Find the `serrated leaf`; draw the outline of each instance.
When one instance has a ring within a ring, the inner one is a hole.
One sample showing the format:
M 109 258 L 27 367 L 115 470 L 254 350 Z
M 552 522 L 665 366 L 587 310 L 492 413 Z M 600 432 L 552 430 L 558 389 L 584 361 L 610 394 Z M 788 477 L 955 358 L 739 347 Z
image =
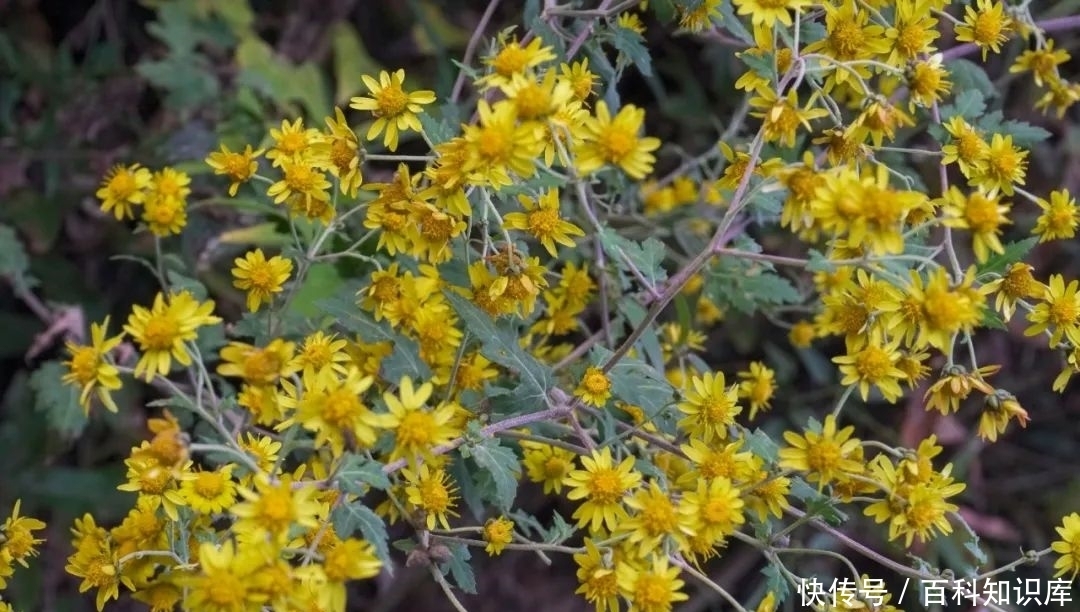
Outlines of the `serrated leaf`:
M 651 57 L 642 35 L 633 30 L 616 25 L 609 30 L 610 35 L 609 39 L 613 47 L 632 64 L 636 67 L 641 74 L 646 77 L 652 76 Z
M 976 268 L 977 276 L 988 274 L 1004 274 L 1009 266 L 1023 260 L 1027 255 L 1038 243 L 1038 237 L 1031 237 L 1018 241 L 1004 245 L 1003 253 L 994 254 Z
M 791 494 L 804 503 L 807 513 L 821 518 L 830 524 L 835 526 L 841 524 L 847 520 L 847 515 L 837 508 L 835 501 L 810 486 L 801 478 L 791 478 Z
M 21 290 L 29 289 L 37 283 L 26 274 L 30 263 L 23 244 L 12 227 L 4 224 L 0 224 L 0 276 L 7 278 Z
M 458 126 L 447 115 L 457 115 L 457 107 L 447 104 L 442 106 L 442 119 L 436 119 L 426 112 L 418 114 L 419 119 L 424 133 L 433 145 L 439 145 L 452 139 L 457 134 Z
M 502 511 L 508 511 L 511 507 L 516 496 L 517 489 L 520 472 L 520 463 L 515 453 L 509 448 L 501 446 L 499 440 L 495 438 L 488 438 L 477 444 L 469 446 L 469 450 L 471 457 L 481 469 L 489 473 L 493 481 L 495 490 L 493 500 Z
M 754 432 L 745 438 L 746 441 L 744 447 L 754 455 L 765 460 L 767 464 L 774 464 L 778 459 L 779 447 L 765 432 L 757 428 Z
M 364 539 L 373 545 L 377 554 L 387 567 L 389 567 L 388 533 L 384 521 L 369 508 L 360 501 L 345 502 L 335 508 L 331 516 L 331 523 L 337 535 L 343 539 L 350 537 L 359 529 Z
M 638 343 L 646 358 L 654 368 L 661 370 L 666 366 L 659 340 L 659 335 L 651 330 L 641 335 Z M 629 297 L 619 301 L 618 311 L 624 315 L 631 326 L 636 328 L 644 321 L 647 314 L 646 308 L 633 298 Z M 675 302 L 680 305 L 680 320 L 683 314 L 682 309 L 686 310 L 686 322 L 679 321 L 685 331 L 691 329 L 691 319 L 689 313 L 689 308 L 685 296 L 678 295 Z
M 960 116 L 967 120 L 972 121 L 977 119 L 984 114 L 986 109 L 985 96 L 981 92 L 976 89 L 966 89 L 957 94 L 952 104 L 946 106 L 942 111 L 942 119 L 945 120 L 955 116 Z
M 761 307 L 767 306 L 797 303 L 800 299 L 800 295 L 792 283 L 774 272 L 760 269 L 741 267 L 734 265 L 726 269 L 722 266 L 714 266 L 706 280 L 704 288 L 705 295 L 722 306 L 728 306 L 744 314 L 752 314 Z
M 735 14 L 731 2 L 724 2 L 720 4 L 721 23 L 723 28 L 736 37 L 751 46 L 756 45 L 753 36 L 746 28 L 741 21 Z
M 200 301 L 206 300 L 208 294 L 205 285 L 196 279 L 192 278 L 169 269 L 166 274 L 171 293 L 177 293 L 185 291 L 191 293 L 193 297 Z
M 381 464 L 366 457 L 355 453 L 346 453 L 342 460 L 342 464 L 335 475 L 335 481 L 345 492 L 360 495 L 365 494 L 369 486 L 382 490 L 388 490 L 391 485 L 388 477 L 382 468 Z
M 650 285 L 655 288 L 660 282 L 667 279 L 667 271 L 661 266 L 666 256 L 666 245 L 652 236 L 641 243 L 636 242 L 618 234 L 613 228 L 605 227 L 597 233 L 605 252 L 618 268 L 627 274 L 632 275 L 631 269 L 627 261 L 633 264 Z
M 87 418 L 78 401 L 78 391 L 74 386 L 62 383 L 61 379 L 67 370 L 60 361 L 48 361 L 41 364 L 30 376 L 29 385 L 34 394 L 34 409 L 45 416 L 50 428 L 68 438 L 76 438 L 87 424 Z
M 466 545 L 454 542 L 455 543 L 446 543 L 451 552 L 451 557 L 439 567 L 445 574 L 447 570 L 454 583 L 464 592 L 470 594 L 477 594 L 477 586 L 474 571 L 468 562 L 471 558 L 471 553 Z
M 1025 148 L 1029 148 L 1050 138 L 1052 134 L 1045 129 L 1019 120 L 1008 120 L 1001 124 L 997 131 L 999 131 L 1006 135 L 1012 136 L 1014 145 Z
M 989 98 L 996 95 L 996 88 L 984 69 L 977 64 L 965 59 L 956 59 L 946 63 L 945 67 L 949 71 L 953 86 L 953 90 L 962 92 L 971 91 L 981 93 L 984 98 Z
M 542 364 L 519 345 L 517 334 L 503 326 L 499 326 L 486 314 L 464 297 L 448 290 L 445 295 L 471 335 L 481 339 L 481 354 L 492 361 L 510 369 L 519 376 L 520 383 L 513 394 L 525 404 L 520 406 L 519 412 L 535 409 L 538 404 L 546 404 L 548 391 L 554 385 L 550 368 Z
M 668 406 L 674 401 L 674 388 L 660 372 L 639 359 L 624 357 L 608 372 L 613 394 L 629 404 L 640 407 L 650 419 L 654 419 Z M 599 346 L 596 354 L 605 362 L 611 353 Z

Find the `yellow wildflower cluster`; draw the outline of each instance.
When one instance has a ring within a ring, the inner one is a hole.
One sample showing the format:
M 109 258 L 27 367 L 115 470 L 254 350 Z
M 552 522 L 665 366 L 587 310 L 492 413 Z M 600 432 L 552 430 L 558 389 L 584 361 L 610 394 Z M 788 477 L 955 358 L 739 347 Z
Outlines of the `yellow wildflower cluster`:
M 12 612 L 11 605 L 4 601 L 3 592 L 8 586 L 8 581 L 15 572 L 17 564 L 23 567 L 28 567 L 28 559 L 38 555 L 40 546 L 45 540 L 35 537 L 34 532 L 45 528 L 46 524 L 40 520 L 27 516 L 20 516 L 21 500 L 16 500 L 13 508 L 10 514 L 0 526 L 0 612 Z
M 411 566 L 425 565 L 452 599 L 472 545 L 494 556 L 521 550 L 568 554 L 577 566 L 578 593 L 601 611 L 665 612 L 688 597 L 688 577 L 729 596 L 698 569 L 736 539 L 752 543 L 777 565 L 786 539 L 817 527 L 838 504 L 854 505 L 906 548 L 952 532 L 963 491 L 934 436 L 909 449 L 861 437 L 840 419 L 856 403 L 910 404 L 951 416 L 973 395 L 980 399 L 976 434 L 990 443 L 1030 417 L 1013 394 L 988 382 L 1000 366 L 978 363 L 977 330 L 1019 319 L 1067 359 L 1053 387 L 1062 391 L 1080 367 L 1080 282 L 1052 274 L 1044 284 L 1022 257 L 1035 242 L 1074 237 L 1080 213 L 1065 189 L 1040 196 L 1025 190 L 1034 129 L 987 112 L 985 95 L 959 89 L 939 44 L 946 27 L 986 57 L 1017 35 L 1036 40 L 1013 69 L 1032 72 L 1060 113 L 1076 100 L 1056 94 L 1062 57 L 1027 10 L 985 0 L 963 6 L 944 0 L 733 0 L 749 45 L 739 55 L 748 67 L 733 86 L 746 93 L 745 112 L 709 150 L 655 175 L 662 141 L 645 135 L 645 109 L 619 100 L 612 79 L 637 59 L 620 43 L 615 64 L 574 58 L 581 45 L 643 34 L 641 7 L 551 14 L 551 21 L 587 20 L 571 29 L 551 28 L 551 35 L 600 28 L 597 41 L 499 33 L 471 81 L 475 103 L 458 103 L 468 72 L 450 100 L 407 86 L 404 69 L 361 76 L 367 92 L 314 128 L 298 117 L 268 127 L 264 142 L 212 151 L 205 161 L 234 197 L 242 189 L 263 200 L 283 228 L 281 254 L 251 248 L 230 262 L 234 289 L 209 298 L 200 284 L 153 260 L 162 287 L 149 307 L 135 304 L 119 335 L 108 336 L 109 319 L 92 325 L 89 344 L 70 341 L 66 376 L 87 411 L 95 400 L 117 412 L 114 393 L 128 374 L 167 391 L 170 410 L 190 412 L 201 425 L 184 430 L 171 411 L 149 420 L 150 438 L 131 450 L 123 489 L 136 495 L 127 517 L 108 530 L 88 515 L 76 520 L 67 570 L 103 605 L 125 593 L 157 610 L 345 610 L 346 583 L 375 577 L 398 561 L 387 545 L 392 525 Z M 784 327 L 794 348 L 833 351 L 840 389 L 828 404 L 804 406 L 822 417 L 783 433 L 782 447 L 748 425 L 795 391 L 785 370 L 747 359 L 726 373 L 708 363 L 726 315 L 762 310 Z M 190 180 L 172 168 L 153 173 L 137 164 L 113 168 L 98 193 L 103 211 L 128 220 L 141 205 L 145 224 L 159 238 L 183 230 Z M 550 529 L 513 503 L 519 483 L 531 483 L 574 507 L 569 523 L 558 516 Z M 678 6 L 679 28 L 706 36 L 724 23 L 721 1 Z M 742 230 L 748 223 L 782 228 L 801 257 L 767 253 Z M 1080 524 L 1072 515 L 1060 530 L 1058 571 L 1077 574 Z M 0 570 L 32 551 L 32 519 L 17 519 L 21 555 L 0 553 Z M 1009 243 L 1023 207 L 1039 212 L 1028 242 Z M 334 295 L 297 307 L 317 268 L 333 278 L 313 293 Z M 940 184 L 928 189 L 906 158 L 927 159 Z M 224 326 L 220 301 L 246 311 L 236 326 Z M 757 609 L 772 610 L 783 597 L 770 590 Z M 776 271 L 781 266 L 807 272 L 798 284 Z M 795 576 L 779 564 L 781 582 Z

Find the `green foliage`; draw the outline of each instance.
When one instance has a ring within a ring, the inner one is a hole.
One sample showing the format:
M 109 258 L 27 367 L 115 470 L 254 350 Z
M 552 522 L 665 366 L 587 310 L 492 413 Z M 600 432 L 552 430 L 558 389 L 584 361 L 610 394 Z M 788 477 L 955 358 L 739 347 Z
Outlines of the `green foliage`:
M 67 438 L 75 438 L 83 431 L 87 423 L 87 418 L 78 400 L 79 391 L 73 386 L 56 384 L 67 371 L 60 361 L 49 361 L 42 364 L 31 374 L 29 383 L 34 395 L 34 410 L 41 414 L 46 418 L 50 428 Z
M 363 538 L 373 545 L 379 557 L 389 566 L 389 552 L 388 543 L 389 537 L 384 521 L 361 501 L 344 501 L 331 511 L 331 523 L 336 534 L 341 538 L 346 538 L 350 537 L 359 530 Z
M 483 439 L 477 443 L 462 447 L 462 452 L 464 456 L 473 460 L 481 470 L 489 476 L 492 490 L 484 491 L 485 487 L 481 487 L 481 494 L 486 498 L 490 499 L 503 511 L 509 511 L 513 504 L 518 488 L 518 480 L 521 472 L 519 460 L 513 450 L 500 445 L 499 439 L 489 437 Z

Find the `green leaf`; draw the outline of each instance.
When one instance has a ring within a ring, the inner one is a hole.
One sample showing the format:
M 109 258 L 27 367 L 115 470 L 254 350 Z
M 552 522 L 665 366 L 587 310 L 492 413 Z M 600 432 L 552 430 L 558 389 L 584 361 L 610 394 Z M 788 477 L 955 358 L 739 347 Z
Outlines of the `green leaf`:
M 666 256 L 666 245 L 652 236 L 641 243 L 636 242 L 618 234 L 613 228 L 605 227 L 598 232 L 602 247 L 607 255 L 620 269 L 628 274 L 632 274 L 629 261 L 654 288 L 662 281 L 667 279 L 667 273 L 662 264 Z
M 956 95 L 953 103 L 944 107 L 941 113 L 943 121 L 958 115 L 969 121 L 973 121 L 977 119 L 985 113 L 986 108 L 985 95 L 976 89 L 968 89 L 962 91 Z
M 723 2 L 720 6 L 721 17 L 720 22 L 723 28 L 736 37 L 751 46 L 756 44 L 752 35 L 746 28 L 740 19 L 735 14 L 731 2 Z
M 477 444 L 467 447 L 471 457 L 481 469 L 490 474 L 494 484 L 495 494 L 493 500 L 500 509 L 505 512 L 511 508 L 517 492 L 518 478 L 520 474 L 520 463 L 512 449 L 500 445 L 500 441 L 495 438 L 488 438 Z
M 676 18 L 676 10 L 672 0 L 654 0 L 649 3 L 649 7 L 658 21 L 663 24 L 669 24 Z
M 331 516 L 331 523 L 337 535 L 343 539 L 351 537 L 359 529 L 364 539 L 371 543 L 374 547 L 378 555 L 389 568 L 388 535 L 384 521 L 369 508 L 360 501 L 344 503 L 335 508 Z
M 997 92 L 996 88 L 984 69 L 977 64 L 965 59 L 956 59 L 946 63 L 945 66 L 950 73 L 954 91 L 966 92 L 970 91 L 981 94 L 985 98 L 990 98 L 995 96 Z
M 475 575 L 471 566 L 468 562 L 471 558 L 471 553 L 466 545 L 454 542 L 446 544 L 451 552 L 451 558 L 440 565 L 440 570 L 445 573 L 448 571 L 455 584 L 464 592 L 468 594 L 477 594 L 477 588 Z
M 778 461 L 779 451 L 779 447 L 765 432 L 760 429 L 756 429 L 753 433 L 746 437 L 745 448 L 756 456 L 765 460 L 767 464 L 773 464 Z
M 498 325 L 485 313 L 464 297 L 452 291 L 446 291 L 445 294 L 452 307 L 461 318 L 470 335 L 481 339 L 482 345 L 480 351 L 486 358 L 509 369 L 518 375 L 520 383 L 513 393 L 520 402 L 518 412 L 525 412 L 547 403 L 547 391 L 553 387 L 553 380 L 550 368 L 542 364 L 520 346 L 517 334 L 506 325 Z
M 172 55 L 158 61 L 142 61 L 135 66 L 136 72 L 154 86 L 166 92 L 165 102 L 168 107 L 175 109 L 191 109 L 216 99 L 220 93 L 220 85 L 213 72 L 201 56 Z
M 1014 120 L 990 122 L 990 121 L 982 122 L 978 125 L 987 133 L 1000 133 L 1007 136 L 1012 136 L 1014 146 L 1029 148 L 1050 138 L 1052 134 L 1045 129 L 1023 121 Z
M 608 39 L 614 48 L 621 54 L 620 60 L 624 57 L 645 77 L 652 76 L 651 57 L 642 35 L 633 30 L 616 25 L 610 29 Z
M 346 453 L 336 474 L 335 481 L 345 492 L 357 495 L 367 494 L 370 486 L 381 490 L 388 490 L 391 484 L 387 475 L 383 470 L 381 464 L 366 457 L 355 453 Z
M 20 291 L 24 291 L 36 285 L 36 281 L 26 274 L 30 264 L 28 257 L 21 241 L 13 228 L 7 225 L 0 224 L 0 276 L 8 278 Z
M 75 438 L 84 430 L 88 420 L 78 400 L 79 391 L 74 386 L 60 382 L 65 373 L 66 369 L 60 361 L 48 361 L 41 364 L 30 377 L 29 385 L 34 393 L 34 409 L 45 416 L 50 428 L 67 438 Z
M 167 270 L 166 275 L 171 293 L 177 293 L 185 291 L 191 293 L 194 298 L 200 301 L 206 300 L 208 295 L 205 285 L 196 279 L 184 275 L 172 270 Z
M 441 144 L 450 140 L 457 134 L 458 126 L 448 115 L 457 115 L 457 107 L 449 104 L 442 106 L 441 119 L 437 119 L 426 112 L 417 114 L 424 132 L 433 145 Z
M 643 352 L 646 358 L 656 370 L 663 371 L 665 363 L 661 346 L 659 340 L 659 335 L 651 329 L 642 335 L 637 344 Z M 647 309 L 630 296 L 619 301 L 618 309 L 626 318 L 630 325 L 636 328 L 642 323 L 647 315 Z M 691 329 L 691 318 L 688 305 L 685 296 L 680 295 L 676 297 L 676 303 L 679 308 L 680 324 L 684 325 L 684 331 Z M 685 323 L 681 320 L 685 313 L 686 319 Z
M 990 256 L 986 261 L 977 266 L 977 276 L 988 274 L 1004 274 L 1012 264 L 1022 261 L 1035 246 L 1038 242 L 1038 237 L 1030 237 L 1019 241 L 1009 243 L 1004 246 L 1004 252 Z
M 331 27 L 330 36 L 334 60 L 334 71 L 336 86 L 334 100 L 337 105 L 345 105 L 351 97 L 365 91 L 361 75 L 377 76 L 382 67 L 367 51 L 353 26 L 345 21 L 338 21 Z
M 807 513 L 821 518 L 832 525 L 840 525 L 848 519 L 847 515 L 837 508 L 835 501 L 831 498 L 821 493 L 809 485 L 801 478 L 796 477 L 791 479 L 791 494 L 804 503 Z
M 722 264 L 711 268 L 703 290 L 706 296 L 723 306 L 728 306 L 744 314 L 752 314 L 760 308 L 767 306 L 797 303 L 802 297 L 790 281 L 770 271 L 746 267 L 741 265 L 727 266 Z
M 608 372 L 613 394 L 629 404 L 640 407 L 650 419 L 654 419 L 674 401 L 674 388 L 660 372 L 661 371 L 636 358 L 624 357 Z M 613 354 L 605 348 L 597 346 L 593 351 L 593 358 L 599 362 L 606 362 Z

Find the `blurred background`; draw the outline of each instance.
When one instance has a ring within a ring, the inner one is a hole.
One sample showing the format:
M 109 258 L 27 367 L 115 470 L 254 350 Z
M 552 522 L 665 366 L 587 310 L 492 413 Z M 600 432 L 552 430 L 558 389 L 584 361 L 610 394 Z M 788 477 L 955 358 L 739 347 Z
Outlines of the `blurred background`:
M 22 497 L 24 513 L 49 522 L 43 554 L 28 570 L 19 569 L 5 596 L 19 610 L 86 610 L 94 607 L 64 570 L 72 519 L 92 510 L 99 523 L 110 527 L 129 509 L 133 497 L 115 489 L 124 479 L 123 457 L 146 436 L 147 402 L 159 397 L 153 388 L 128 383 L 117 396 L 118 415 L 96 410 L 88 420 L 60 381 L 64 339 L 86 333 L 89 324 L 111 314 L 114 330 L 135 303 L 147 303 L 157 290 L 150 272 L 127 256 L 152 256 L 153 239 L 101 213 L 93 192 L 113 164 L 175 165 L 194 176 L 189 227 L 166 248 L 179 255 L 207 286 L 225 317 L 238 316 L 244 299 L 232 288 L 227 265 L 244 245 L 273 237 L 233 231 L 250 224 L 244 198 L 228 200 L 201 160 L 222 141 L 235 145 L 262 142 L 268 127 L 300 115 L 312 126 L 364 89 L 359 75 L 405 67 L 411 83 L 449 95 L 467 44 L 488 0 L 330 0 L 315 2 L 259 0 L 0 0 L 0 518 Z M 962 509 L 994 564 L 1015 560 L 1020 547 L 1047 547 L 1061 516 L 1080 508 L 1077 473 L 1080 403 L 1074 385 L 1059 396 L 1049 389 L 1064 361 L 1015 329 L 982 331 L 976 344 L 980 362 L 1003 365 L 994 383 L 1015 393 L 1032 417 L 1027 430 L 1012 429 L 993 446 L 985 446 L 973 436 L 979 407 L 968 406 L 952 419 L 931 418 L 924 410 L 919 389 L 901 406 L 875 406 L 844 412 L 870 437 L 908 446 L 936 432 L 966 489 Z M 654 70 L 648 79 L 631 70 L 619 87 L 621 98 L 647 108 L 648 132 L 693 155 L 711 147 L 741 100 L 732 85 L 744 69 L 728 37 L 676 35 L 674 24 L 660 24 L 655 6 L 642 14 Z M 731 314 L 708 336 L 706 362 L 731 374 L 760 358 L 776 369 L 782 390 L 758 425 L 772 432 L 803 426 L 809 416 L 820 416 L 835 394 L 831 344 L 796 351 L 768 320 Z M 1029 78 L 1009 74 L 1007 68 L 1024 47 L 1016 40 L 986 66 L 1005 116 L 1043 127 L 1053 136 L 1032 151 L 1027 189 L 1042 196 L 1057 188 L 1080 189 L 1080 139 L 1075 108 L 1060 119 L 1032 111 L 1036 95 Z M 481 596 L 461 598 L 469 610 L 587 610 L 568 558 L 548 568 L 534 554 L 508 553 L 493 561 L 474 554 Z M 379 611 L 450 608 L 425 571 L 399 568 L 394 576 L 355 587 L 349 609 Z M 745 601 L 760 598 L 765 582 L 757 553 L 734 546 L 706 570 Z M 1080 277 L 1080 243 L 1063 241 L 1038 246 L 1028 258 L 1040 280 L 1055 272 Z M 502 1 L 479 48 L 482 55 L 496 32 L 521 22 L 525 2 Z M 567 517 L 573 508 L 525 486 L 519 504 L 541 517 L 555 509 Z M 753 229 L 768 252 L 798 255 L 803 247 L 787 234 Z M 1005 241 L 1027 237 L 1037 212 L 1033 206 L 1018 205 Z M 961 538 L 920 552 L 946 566 L 966 556 Z M 879 528 L 858 524 L 847 527 L 863 543 L 895 553 Z M 720 610 L 720 603 L 690 583 L 692 597 L 682 610 Z M 1080 1 L 1039 2 L 1047 17 L 1077 13 Z M 1078 53 L 1080 36 L 1058 35 L 1058 47 Z M 1021 571 L 1020 576 L 1048 578 L 1050 561 Z M 422 141 L 405 142 L 402 153 L 424 153 Z M 677 166 L 678 157 L 662 157 L 659 175 Z M 30 274 L 12 275 L 25 252 Z M 1063 77 L 1076 79 L 1076 61 L 1062 66 Z M 112 609 L 143 609 L 125 597 Z M 921 171 L 934 186 L 933 158 Z M 364 182 L 385 180 L 374 168 Z M 930 146 L 924 136 L 903 146 Z M 366 128 L 358 116 L 349 115 L 360 132 Z M 946 34 L 939 48 L 955 45 Z

